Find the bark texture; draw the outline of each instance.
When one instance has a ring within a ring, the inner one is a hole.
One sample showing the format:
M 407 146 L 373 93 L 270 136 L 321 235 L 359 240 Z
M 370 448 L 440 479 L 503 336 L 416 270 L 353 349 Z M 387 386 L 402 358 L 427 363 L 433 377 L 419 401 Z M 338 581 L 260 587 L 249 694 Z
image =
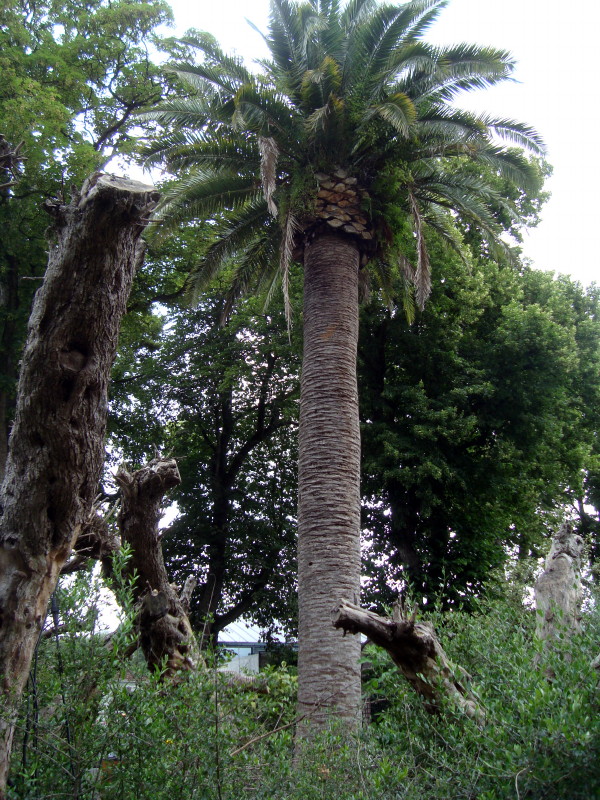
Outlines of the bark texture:
M 200 662 L 199 650 L 187 615 L 192 587 L 187 581 L 181 596 L 169 582 L 163 558 L 158 524 L 162 515 L 161 507 L 165 494 L 181 482 L 176 460 L 157 458 L 133 474 L 122 467 L 115 476 L 121 490 L 121 510 L 117 519 L 123 540 L 131 545 L 132 555 L 128 568 L 138 574 L 133 589 L 138 608 L 137 625 L 140 645 L 150 669 L 161 669 L 165 678 L 175 677 L 178 673 L 196 669 Z
M 414 689 L 424 700 L 429 711 L 436 712 L 449 700 L 468 716 L 481 723 L 485 717 L 484 712 L 473 693 L 468 688 L 469 677 L 465 670 L 450 663 L 431 624 L 416 621 L 416 610 L 410 615 L 402 605 L 396 605 L 391 618 L 384 618 L 372 612 L 364 610 L 355 604 L 343 601 L 336 610 L 333 621 L 334 627 L 353 634 L 363 633 L 375 644 L 385 649 Z
M 343 235 L 324 233 L 306 243 L 304 255 L 304 347 L 302 368 L 299 443 L 299 716 L 311 721 L 311 726 L 322 727 L 332 716 L 356 727 L 360 720 L 360 641 L 354 637 L 346 637 L 331 628 L 331 612 L 343 597 L 357 602 L 360 588 L 360 440 L 356 375 L 356 359 L 358 328 L 358 286 L 359 252 L 357 241 Z
M 581 579 L 581 563 L 584 545 L 582 537 L 574 533 L 571 523 L 563 523 L 553 537 L 552 544 L 546 560 L 544 571 L 535 583 L 535 594 L 537 614 L 536 636 L 547 646 L 561 634 L 568 633 L 578 633 L 580 629 L 582 594 Z
M 28 676 L 33 649 L 45 617 L 48 600 L 81 529 L 88 518 L 97 489 L 103 461 L 108 381 L 116 350 L 119 329 L 134 274 L 144 255 L 140 237 L 158 195 L 151 186 L 95 173 L 69 205 L 47 202 L 46 208 L 55 218 L 54 238 L 50 246 L 48 270 L 34 302 L 22 364 L 15 419 L 0 499 L 0 676 L 4 705 L 0 720 L 0 799 L 4 793 L 16 709 Z

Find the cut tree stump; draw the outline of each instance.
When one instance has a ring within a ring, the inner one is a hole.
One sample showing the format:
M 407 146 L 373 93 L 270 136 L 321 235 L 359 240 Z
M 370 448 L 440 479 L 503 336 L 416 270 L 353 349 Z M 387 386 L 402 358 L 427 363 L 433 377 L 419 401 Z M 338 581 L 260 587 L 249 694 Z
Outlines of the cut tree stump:
M 121 322 L 136 269 L 142 263 L 144 248 L 140 238 L 159 196 L 154 188 L 129 180 L 99 173 L 90 177 L 68 206 L 58 201 L 46 201 L 45 208 L 54 218 L 47 271 L 33 303 L 19 381 L 15 417 L 0 497 L 0 678 L 4 703 L 0 715 L 0 798 L 4 797 L 17 708 L 28 677 L 33 652 L 45 618 L 48 601 L 84 523 L 88 520 L 100 479 L 103 462 L 107 404 L 107 389 Z
M 192 578 L 188 580 L 180 596 L 168 579 L 163 557 L 160 539 L 159 522 L 162 516 L 162 504 L 166 493 L 181 482 L 177 465 L 174 459 L 155 458 L 144 467 L 132 473 L 122 466 L 115 476 L 121 492 L 121 509 L 118 516 L 118 523 L 123 541 L 131 545 L 131 558 L 127 569 L 138 576 L 132 588 L 138 611 L 136 624 L 140 645 L 150 670 L 161 669 L 164 678 L 175 678 L 179 673 L 197 669 L 202 660 L 187 614 L 190 596 L 196 581 Z
M 573 532 L 573 526 L 565 521 L 553 536 L 551 547 L 545 562 L 545 568 L 535 585 L 535 595 L 537 615 L 536 635 L 546 649 L 560 636 L 580 632 L 581 608 L 582 601 L 581 564 L 584 546 L 583 538 Z

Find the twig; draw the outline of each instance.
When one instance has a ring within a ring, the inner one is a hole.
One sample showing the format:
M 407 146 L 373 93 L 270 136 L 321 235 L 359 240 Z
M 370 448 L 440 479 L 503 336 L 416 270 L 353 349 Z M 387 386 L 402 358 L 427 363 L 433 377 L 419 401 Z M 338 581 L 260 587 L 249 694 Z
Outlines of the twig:
M 329 700 L 336 694 L 334 693 L 318 701 L 314 707 L 309 711 L 290 722 L 276 728 L 250 740 L 240 747 L 230 752 L 230 757 L 237 754 L 256 742 L 274 734 L 289 728 L 299 723 L 303 720 L 311 716 Z
M 518 780 L 520 775 L 527 770 L 527 767 L 525 767 L 519 771 L 515 776 L 515 791 L 516 789 L 517 800 L 520 800 L 520 796 L 518 784 Z
M 311 712 L 303 715 L 284 725 L 278 727 L 259 736 L 255 737 L 247 742 L 242 746 L 230 752 L 230 757 L 234 756 L 241 752 L 253 744 L 276 733 L 287 729 L 298 723 L 310 715 Z

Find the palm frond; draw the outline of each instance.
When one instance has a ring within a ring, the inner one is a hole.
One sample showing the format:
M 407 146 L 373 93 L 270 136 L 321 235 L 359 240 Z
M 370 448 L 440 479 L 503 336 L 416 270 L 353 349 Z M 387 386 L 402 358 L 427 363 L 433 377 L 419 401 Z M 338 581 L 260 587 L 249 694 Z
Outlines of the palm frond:
M 414 275 L 414 282 L 417 307 L 422 311 L 431 292 L 431 265 L 423 231 L 423 220 L 417 199 L 412 191 L 409 191 L 409 199 L 416 241 L 417 261 L 417 266 Z
M 395 94 L 386 101 L 375 106 L 369 109 L 363 119 L 363 125 L 370 121 L 374 116 L 378 116 L 386 122 L 398 133 L 407 139 L 411 132 L 412 127 L 417 117 L 417 112 L 415 107 L 410 98 L 404 94 Z
M 506 179 L 525 192 L 535 194 L 541 189 L 541 178 L 539 170 L 534 161 L 525 157 L 522 151 L 511 148 L 504 148 L 491 143 L 476 149 L 471 147 L 471 157 L 482 165 L 487 165 L 500 176 Z
M 319 4 L 318 11 L 325 24 L 318 32 L 319 47 L 323 53 L 327 54 L 334 61 L 339 65 L 343 63 L 346 41 L 345 32 L 341 24 L 341 16 L 339 0 L 323 0 Z
M 200 65 L 189 65 L 176 69 L 171 70 L 178 78 L 184 84 L 195 93 L 202 95 L 206 93 L 209 86 L 213 92 L 216 90 L 224 93 L 226 97 L 231 97 L 242 83 L 237 76 L 233 77 L 222 71 L 218 67 L 205 64 Z
M 387 27 L 381 36 L 372 54 L 371 64 L 373 74 L 378 74 L 386 72 L 390 63 L 394 61 L 394 54 L 409 49 L 411 45 L 418 44 L 421 29 L 425 30 L 434 22 L 442 9 L 447 4 L 447 0 L 414 0 L 398 7 L 399 12 Z
M 498 119 L 482 114 L 479 118 L 482 123 L 496 134 L 502 138 L 539 155 L 544 155 L 546 151 L 545 143 L 542 138 L 532 127 L 516 121 L 508 119 Z
M 463 241 L 456 227 L 455 219 L 447 209 L 431 204 L 424 209 L 423 218 L 428 227 L 436 231 L 442 240 L 466 263 L 468 260 Z
M 220 47 L 212 35 L 208 33 L 196 31 L 193 36 L 185 36 L 178 40 L 185 44 L 199 50 L 206 56 L 209 64 L 214 65 L 218 65 L 219 71 L 227 75 L 238 82 L 243 83 L 251 79 L 251 73 L 245 66 L 242 58 L 235 55 L 226 54 Z M 197 68 L 203 69 L 195 65 L 190 67 L 192 71 Z
M 412 18 L 410 22 L 406 27 L 406 31 L 403 41 L 403 45 L 417 41 L 430 27 L 436 20 L 440 13 L 448 4 L 449 0 L 433 0 L 433 2 L 417 3 L 410 4 L 421 7 L 414 10 L 412 14 Z
M 193 97 L 170 101 L 162 103 L 150 110 L 144 111 L 136 115 L 137 119 L 144 122 L 155 122 L 167 127 L 173 123 L 183 127 L 195 127 L 200 129 L 209 122 L 211 108 L 204 98 Z
M 340 25 L 345 32 L 348 39 L 354 31 L 361 23 L 373 10 L 376 6 L 375 0 L 349 0 L 346 5 L 340 16 Z
M 247 177 L 231 173 L 224 170 L 214 173 L 207 170 L 196 170 L 165 190 L 162 199 L 153 214 L 151 226 L 158 236 L 163 236 L 177 228 L 180 223 L 192 219 L 206 220 L 219 214 L 225 209 L 233 210 L 255 200 L 260 193 L 260 187 L 256 181 L 249 181 Z
M 410 263 L 405 257 L 401 255 L 398 260 L 400 283 L 400 300 L 408 325 L 413 325 L 416 315 L 416 310 L 414 286 L 415 280 L 414 269 Z
M 292 261 L 295 235 L 300 228 L 296 215 L 288 209 L 283 230 L 283 237 L 280 250 L 280 264 L 279 268 L 281 276 L 284 304 L 286 322 L 289 333 L 292 326 L 292 315 L 289 290 L 289 273 L 290 265 Z
M 292 95 L 299 96 L 299 88 L 302 77 L 306 71 L 311 66 L 308 62 L 306 52 L 309 35 L 314 25 L 318 23 L 318 14 L 314 8 L 299 5 L 288 0 L 272 0 L 270 16 L 270 30 L 267 40 L 268 45 L 274 61 L 279 71 L 289 79 L 287 89 Z
M 323 106 L 327 101 L 331 94 L 338 94 L 341 86 L 342 78 L 339 66 L 333 58 L 327 56 L 321 63 L 317 69 L 307 70 L 303 77 L 302 84 L 302 108 L 304 113 L 310 113 L 314 109 Z
M 187 292 L 188 301 L 196 303 L 200 295 L 214 280 L 217 276 L 226 272 L 229 265 L 244 260 L 248 251 L 255 247 L 257 240 L 262 240 L 265 236 L 272 239 L 278 235 L 278 226 L 272 222 L 265 224 L 268 219 L 264 198 L 260 196 L 234 213 L 217 221 L 212 232 L 212 242 L 206 250 L 202 258 L 194 267 L 188 279 Z
M 229 137 L 224 133 L 217 138 L 208 134 L 204 129 L 200 131 L 185 129 L 172 131 L 161 139 L 153 141 L 140 151 L 145 165 L 165 165 L 172 173 L 196 168 L 209 167 L 216 169 L 224 167 L 247 175 L 256 174 L 259 164 L 259 157 L 254 143 L 247 139 Z
M 232 120 L 233 127 L 241 131 L 249 131 L 264 136 L 276 136 L 280 149 L 294 148 L 296 134 L 296 123 L 293 111 L 276 91 L 262 89 L 255 82 L 240 87 L 235 96 L 235 116 Z
M 415 125 L 415 131 L 416 137 L 424 146 L 429 145 L 441 152 L 443 148 L 449 148 L 457 142 L 468 144 L 472 139 L 486 137 L 486 127 L 479 117 L 467 111 L 441 106 L 434 106 L 424 110 L 419 109 L 419 115 Z
M 278 278 L 278 261 L 277 256 L 280 249 L 280 233 L 276 226 L 269 226 L 258 233 L 248 247 L 236 257 L 234 271 L 225 295 L 225 300 L 223 312 L 223 322 L 229 316 L 238 299 L 250 293 L 251 289 L 258 294 L 268 294 L 273 284 Z
M 364 25 L 361 31 L 359 49 L 355 55 L 360 57 L 362 77 L 359 82 L 366 86 L 367 95 L 371 97 L 381 83 L 388 80 L 391 74 L 398 71 L 401 67 L 397 62 L 407 57 L 411 45 L 416 43 L 420 23 L 426 27 L 434 21 L 446 0 L 414 0 L 399 6 L 381 5 L 371 14 L 368 25 Z M 418 47 L 423 48 L 422 43 L 418 43 Z
M 268 221 L 264 197 L 259 197 L 244 205 L 234 213 L 217 220 L 212 232 L 213 242 L 207 249 L 202 259 L 194 269 L 194 291 L 198 292 L 207 286 L 218 274 L 222 272 L 229 260 L 242 254 L 252 243 L 265 227 L 272 229 L 273 223 Z
M 277 217 L 277 207 L 273 199 L 276 187 L 276 175 L 277 163 L 279 152 L 276 141 L 271 137 L 264 137 L 258 136 L 258 143 L 261 160 L 260 166 L 261 182 L 270 215 Z
M 377 5 L 373 4 L 369 9 L 368 13 L 363 15 L 361 24 L 355 26 L 351 37 L 348 37 L 348 44 L 344 68 L 344 82 L 346 91 L 357 87 L 363 86 L 373 73 L 373 62 L 376 57 L 379 42 L 389 26 L 397 17 L 399 12 L 397 8 L 387 5 Z

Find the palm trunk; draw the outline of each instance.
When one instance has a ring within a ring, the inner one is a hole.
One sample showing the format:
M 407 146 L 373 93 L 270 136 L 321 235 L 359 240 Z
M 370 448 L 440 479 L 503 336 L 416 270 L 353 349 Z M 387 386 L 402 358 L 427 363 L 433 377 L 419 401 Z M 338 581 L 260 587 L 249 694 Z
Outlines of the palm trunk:
M 357 637 L 346 637 L 332 628 L 332 612 L 343 598 L 357 603 L 360 586 L 360 442 L 356 365 L 358 329 L 358 283 L 359 249 L 349 238 L 325 233 L 306 245 L 304 260 L 304 346 L 301 388 L 299 451 L 299 715 L 311 720 L 311 729 L 323 727 L 330 718 L 340 719 L 354 727 L 360 721 L 360 642 Z

